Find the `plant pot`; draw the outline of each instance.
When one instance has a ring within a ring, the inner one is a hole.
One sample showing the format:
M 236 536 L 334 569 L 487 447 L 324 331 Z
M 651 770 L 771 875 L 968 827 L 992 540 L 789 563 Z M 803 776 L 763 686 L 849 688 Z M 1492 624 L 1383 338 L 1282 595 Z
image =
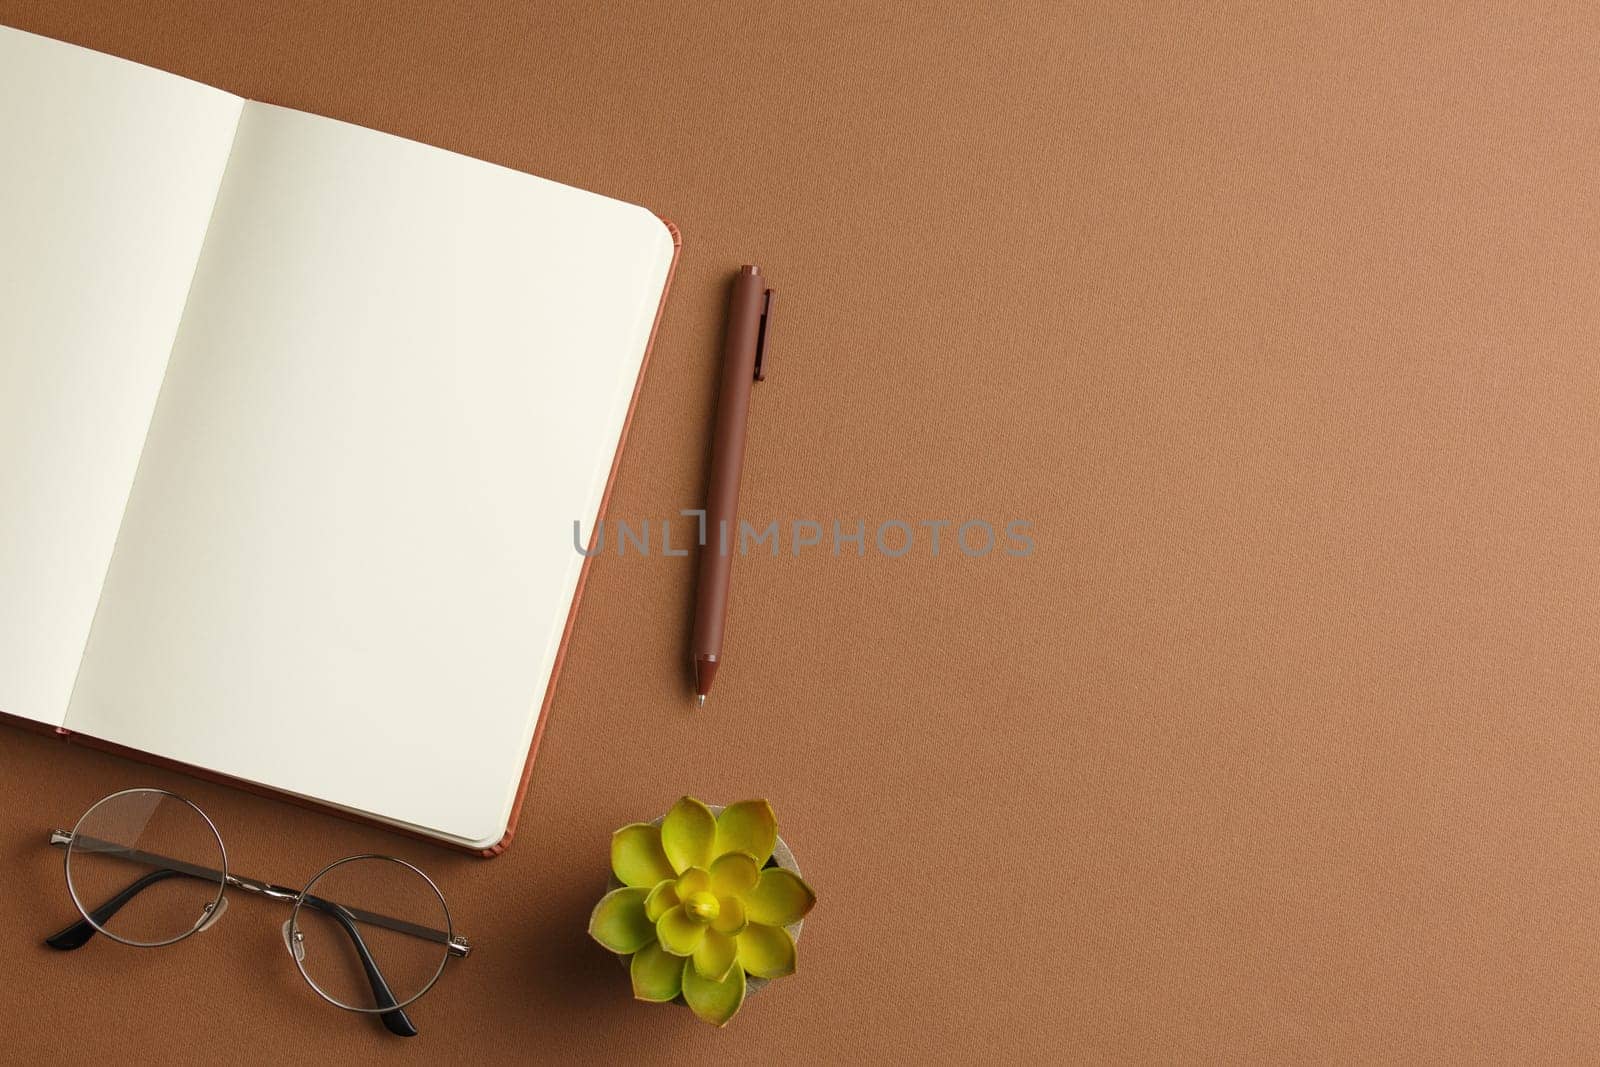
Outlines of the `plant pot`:
M 793 853 L 780 834 L 776 840 L 772 857 L 766 862 L 765 867 L 783 867 L 798 877 L 804 877 Z M 746 976 L 746 996 L 754 995 L 773 980 Z M 798 944 L 804 922 L 803 918 L 785 927 L 791 938 Z M 623 883 L 612 875 L 608 881 L 607 892 L 624 887 Z M 619 961 L 624 970 L 628 968 L 632 956 L 618 956 Z M 720 815 L 725 805 L 706 805 L 714 815 Z M 665 814 L 651 821 L 651 825 L 659 827 L 664 821 Z M 685 1004 L 681 995 L 671 1003 Z

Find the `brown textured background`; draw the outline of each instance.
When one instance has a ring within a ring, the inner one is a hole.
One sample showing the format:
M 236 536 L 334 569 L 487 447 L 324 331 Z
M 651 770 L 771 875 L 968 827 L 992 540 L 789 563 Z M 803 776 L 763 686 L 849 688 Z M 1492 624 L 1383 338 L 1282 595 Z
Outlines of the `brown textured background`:
M 1600 24 L 1591 5 L 699 4 L 0 2 L 0 19 L 273 102 L 349 120 L 646 204 L 683 227 L 686 246 L 613 500 L 613 516 L 662 516 L 700 501 L 727 274 L 744 260 L 760 262 L 781 290 L 768 380 L 756 393 L 742 510 L 755 518 L 1033 520 L 1035 557 L 833 558 L 826 552 L 738 561 L 727 664 L 706 714 L 685 707 L 690 563 L 608 557 L 595 564 L 516 842 L 502 859 L 480 861 L 10 729 L 0 730 L 0 1028 L 10 1055 L 165 1058 L 236 1049 L 268 1062 L 373 1058 L 847 1062 L 1057 1059 L 1593 1060 L 1600 1056 L 1600 540 L 1600 214 Z M 73 914 L 42 832 L 110 790 L 136 783 L 180 788 L 213 814 L 241 871 L 292 882 L 343 852 L 393 850 L 434 872 L 479 949 L 415 1009 L 423 1037 L 407 1045 L 314 999 L 282 952 L 276 905 L 242 897 L 215 931 L 158 954 L 102 945 L 58 958 L 38 939 Z M 713 801 L 768 795 L 821 898 L 801 944 L 801 974 L 760 995 L 724 1033 L 630 999 L 623 973 L 583 932 L 614 826 L 659 813 L 683 790 Z

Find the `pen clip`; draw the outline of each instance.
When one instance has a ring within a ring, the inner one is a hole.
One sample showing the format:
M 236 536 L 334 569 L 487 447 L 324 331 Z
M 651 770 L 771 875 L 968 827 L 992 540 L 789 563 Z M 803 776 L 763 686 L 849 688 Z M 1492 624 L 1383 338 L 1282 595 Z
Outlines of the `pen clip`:
M 754 369 L 754 381 L 764 381 L 764 357 L 766 353 L 771 314 L 776 290 L 769 288 L 764 291 L 764 297 L 758 331 Z

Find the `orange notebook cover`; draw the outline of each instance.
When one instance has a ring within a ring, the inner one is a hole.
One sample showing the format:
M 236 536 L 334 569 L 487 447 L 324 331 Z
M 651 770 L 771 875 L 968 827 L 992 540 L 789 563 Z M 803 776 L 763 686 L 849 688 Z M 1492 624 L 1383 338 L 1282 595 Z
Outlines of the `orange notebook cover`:
M 0 27 L 0 97 L 22 103 L 1 110 L 0 265 L 27 280 L 0 295 L 0 487 L 11 517 L 0 533 L 0 716 L 84 743 L 487 855 L 503 851 L 515 829 L 591 559 L 577 542 L 599 529 L 682 242 L 676 228 L 641 208 L 383 133 L 255 101 L 71 45 Z

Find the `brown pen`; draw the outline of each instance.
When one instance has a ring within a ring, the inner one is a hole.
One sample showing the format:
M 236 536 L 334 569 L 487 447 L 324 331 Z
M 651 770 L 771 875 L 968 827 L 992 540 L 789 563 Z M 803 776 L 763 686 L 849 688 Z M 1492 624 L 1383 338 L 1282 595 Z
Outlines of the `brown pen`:
M 738 541 L 737 502 L 745 444 L 748 411 L 753 382 L 765 379 L 763 366 L 773 295 L 757 266 L 744 265 L 733 283 L 725 343 L 698 581 L 692 649 L 697 705 L 703 706 L 721 662 L 724 624 L 731 581 L 732 556 Z

